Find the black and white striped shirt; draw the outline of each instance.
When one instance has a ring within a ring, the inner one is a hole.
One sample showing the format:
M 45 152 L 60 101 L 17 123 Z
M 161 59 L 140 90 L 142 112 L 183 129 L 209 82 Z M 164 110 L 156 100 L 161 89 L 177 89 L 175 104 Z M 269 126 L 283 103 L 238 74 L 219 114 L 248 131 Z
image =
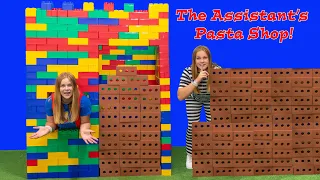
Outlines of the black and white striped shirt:
M 210 101 L 210 94 L 207 90 L 207 83 L 208 79 L 203 79 L 198 85 L 198 87 L 200 94 L 197 94 L 193 93 L 187 98 L 192 98 L 199 101 Z M 180 80 L 179 88 L 182 88 L 187 86 L 194 80 L 192 76 L 192 72 L 191 67 L 186 67 L 183 71 Z M 215 65 L 214 68 L 216 69 L 220 69 L 222 68 L 218 65 Z

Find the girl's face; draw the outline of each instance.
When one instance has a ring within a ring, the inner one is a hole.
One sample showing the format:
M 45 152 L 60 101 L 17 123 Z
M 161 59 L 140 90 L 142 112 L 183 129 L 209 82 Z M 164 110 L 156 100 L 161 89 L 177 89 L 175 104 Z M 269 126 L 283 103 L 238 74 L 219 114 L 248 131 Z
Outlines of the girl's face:
M 196 66 L 201 70 L 206 70 L 208 68 L 209 64 L 209 58 L 207 54 L 203 51 L 199 51 L 198 53 L 197 51 L 196 58 Z
M 66 78 L 61 81 L 60 90 L 61 96 L 66 99 L 68 99 L 72 97 L 73 93 L 73 87 L 71 81 L 67 78 Z

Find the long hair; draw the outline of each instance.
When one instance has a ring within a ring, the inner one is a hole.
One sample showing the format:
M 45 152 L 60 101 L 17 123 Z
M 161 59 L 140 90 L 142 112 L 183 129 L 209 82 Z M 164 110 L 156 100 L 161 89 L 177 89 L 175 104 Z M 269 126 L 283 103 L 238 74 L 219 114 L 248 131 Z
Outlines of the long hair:
M 80 94 L 77 86 L 76 79 L 73 74 L 72 74 L 68 72 L 64 72 L 63 74 L 62 72 L 56 80 L 55 86 L 54 101 L 53 116 L 54 114 L 54 121 L 56 124 L 60 124 L 63 123 L 66 118 L 64 115 L 65 114 L 64 109 L 62 105 L 62 98 L 60 90 L 61 83 L 63 79 L 67 78 L 72 84 L 73 91 L 72 94 L 72 99 L 71 108 L 69 109 L 71 113 L 71 117 L 70 121 L 72 122 L 76 121 L 79 115 L 79 101 L 78 101 Z
M 191 68 L 193 80 L 194 78 L 195 80 L 198 76 L 200 72 L 196 65 L 196 56 L 199 51 L 203 51 L 207 54 L 209 61 L 208 69 L 207 71 L 209 74 L 210 75 L 211 74 L 211 70 L 215 63 L 212 63 L 212 58 L 211 53 L 208 47 L 201 45 L 195 48 L 192 55 L 192 63 Z M 208 79 L 207 84 L 207 92 L 210 92 L 210 84 L 209 75 Z M 194 89 L 194 93 L 199 93 L 199 91 L 198 87 Z

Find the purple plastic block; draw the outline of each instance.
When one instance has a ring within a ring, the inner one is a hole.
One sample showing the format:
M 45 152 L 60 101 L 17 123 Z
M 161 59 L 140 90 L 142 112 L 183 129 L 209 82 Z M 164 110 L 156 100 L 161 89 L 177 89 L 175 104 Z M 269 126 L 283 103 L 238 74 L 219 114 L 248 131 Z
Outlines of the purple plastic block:
M 74 3 L 72 2 L 63 2 L 62 7 L 63 10 L 74 10 Z
M 50 10 L 54 8 L 53 3 L 52 1 L 42 1 L 41 4 L 41 9 L 44 10 Z

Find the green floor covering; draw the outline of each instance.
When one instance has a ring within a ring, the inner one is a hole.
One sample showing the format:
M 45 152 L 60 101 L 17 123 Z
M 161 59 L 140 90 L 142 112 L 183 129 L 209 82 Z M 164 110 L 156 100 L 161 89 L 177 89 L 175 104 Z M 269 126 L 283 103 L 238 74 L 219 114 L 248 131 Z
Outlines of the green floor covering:
M 172 154 L 172 177 L 152 177 L 151 176 L 151 180 L 186 180 L 190 179 L 217 180 L 320 180 L 320 175 L 311 175 L 295 176 L 291 175 L 283 176 L 259 176 L 253 177 L 255 176 L 241 177 L 212 177 L 192 178 L 192 170 L 187 170 L 185 167 L 185 147 L 174 147 Z M 15 180 L 26 179 L 26 155 L 25 151 L 0 151 L 0 180 Z M 97 178 L 81 178 L 81 180 L 103 179 L 114 180 L 136 180 L 149 179 L 150 177 L 112 177 L 106 178 L 101 177 Z

